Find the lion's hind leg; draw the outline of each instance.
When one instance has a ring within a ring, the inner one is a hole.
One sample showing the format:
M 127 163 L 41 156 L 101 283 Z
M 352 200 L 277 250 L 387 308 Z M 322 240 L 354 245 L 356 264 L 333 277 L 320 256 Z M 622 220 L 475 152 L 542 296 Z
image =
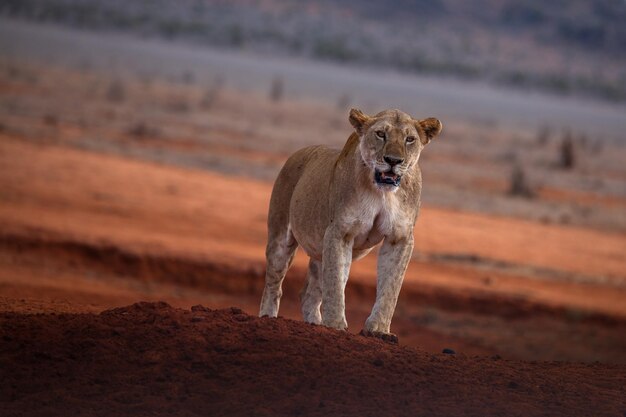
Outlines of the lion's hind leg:
M 285 230 L 274 233 L 270 230 L 270 236 L 266 251 L 266 260 L 267 264 L 266 269 L 265 286 L 262 297 L 259 316 L 263 316 L 276 317 L 278 314 L 280 299 L 282 295 L 282 283 L 287 272 L 292 263 L 298 244 L 287 226 Z
M 320 309 L 322 298 L 320 275 L 322 266 L 321 261 L 310 259 L 305 285 L 301 293 L 301 303 L 303 318 L 305 322 L 316 324 L 321 324 L 322 319 Z

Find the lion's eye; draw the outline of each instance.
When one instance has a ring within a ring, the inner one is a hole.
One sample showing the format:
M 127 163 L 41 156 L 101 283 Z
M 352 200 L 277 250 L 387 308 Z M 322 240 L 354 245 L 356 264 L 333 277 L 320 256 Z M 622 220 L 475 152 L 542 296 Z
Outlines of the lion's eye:
M 386 137 L 386 135 L 384 131 L 380 130 L 379 130 L 375 132 L 376 136 L 379 138 L 384 140 Z
M 416 139 L 412 136 L 408 136 L 406 139 L 406 143 L 409 144 L 414 143 Z

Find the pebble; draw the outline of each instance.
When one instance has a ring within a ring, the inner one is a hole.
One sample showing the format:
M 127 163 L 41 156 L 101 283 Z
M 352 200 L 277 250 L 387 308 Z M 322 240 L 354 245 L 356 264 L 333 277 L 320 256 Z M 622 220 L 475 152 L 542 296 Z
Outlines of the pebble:
M 456 354 L 456 352 L 452 349 L 448 348 L 444 348 L 442 351 L 442 353 L 447 354 Z

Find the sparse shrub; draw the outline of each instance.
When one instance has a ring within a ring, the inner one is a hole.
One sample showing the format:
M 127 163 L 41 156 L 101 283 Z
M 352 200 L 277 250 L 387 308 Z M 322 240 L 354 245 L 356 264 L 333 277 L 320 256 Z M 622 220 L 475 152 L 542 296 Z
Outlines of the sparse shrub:
M 211 86 L 208 88 L 200 102 L 201 107 L 207 110 L 213 107 L 218 99 L 224 82 L 222 77 L 219 75 L 215 77 L 215 78 Z
M 508 164 L 516 163 L 517 159 L 517 155 L 512 151 L 506 151 L 502 153 L 498 156 L 499 160 Z
M 87 59 L 81 59 L 80 63 L 79 63 L 78 67 L 81 72 L 88 72 L 92 71 L 93 67 L 92 63 Z
M 142 73 L 138 75 L 138 78 L 142 86 L 147 89 L 151 87 L 153 82 L 153 75 L 146 73 Z
M 279 102 L 283 97 L 284 91 L 284 82 L 282 77 L 280 76 L 276 76 L 272 81 L 271 87 L 270 90 L 270 99 L 275 102 Z
M 130 127 L 127 131 L 127 133 L 137 138 L 157 137 L 160 133 L 157 128 L 150 126 L 143 122 L 137 122 Z
M 545 87 L 554 92 L 560 94 L 569 94 L 572 88 L 571 81 L 565 76 L 561 74 L 549 74 L 543 77 L 538 81 L 538 85 Z
M 535 192 L 531 188 L 527 182 L 526 174 L 520 164 L 515 164 L 512 171 L 510 179 L 509 195 L 522 197 L 527 198 L 531 198 L 535 196 Z
M 537 134 L 537 141 L 538 145 L 544 146 L 547 145 L 550 140 L 551 132 L 549 127 L 548 126 L 544 126 L 539 129 L 539 130 Z
M 333 39 L 318 39 L 313 46 L 313 55 L 318 58 L 333 60 L 344 62 L 354 61 L 357 60 L 358 56 L 357 52 L 348 46 L 345 39 L 337 37 Z
M 601 139 L 594 139 L 590 145 L 591 152 L 595 153 L 593 154 L 597 154 L 601 153 L 604 147 L 603 140 Z
M 6 68 L 6 72 L 9 78 L 17 78 L 20 76 L 20 72 L 19 69 L 11 65 L 10 65 Z
M 42 119 L 44 123 L 45 124 L 49 126 L 56 126 L 58 125 L 58 121 L 57 117 L 51 114 L 45 114 Z
M 37 75 L 30 70 L 26 69 L 22 67 L 16 67 L 10 64 L 6 69 L 6 73 L 8 77 L 16 80 L 23 81 L 29 83 L 35 84 L 39 81 Z
M 181 22 L 174 20 L 164 20 L 158 23 L 158 31 L 163 35 L 168 38 L 173 38 L 177 36 L 183 30 Z
M 540 7 L 524 4 L 512 4 L 505 6 L 501 12 L 501 16 L 502 22 L 508 25 L 519 27 L 536 26 L 541 24 L 545 21 L 546 17 L 543 11 Z
M 557 26 L 557 34 L 563 39 L 574 44 L 584 46 L 590 48 L 602 48 L 606 45 L 607 39 L 607 30 L 606 26 L 599 22 L 589 23 L 591 22 L 578 22 L 563 18 Z
M 113 80 L 109 86 L 106 93 L 106 97 L 109 101 L 117 103 L 123 102 L 126 97 L 126 93 L 124 84 L 119 80 Z
M 189 111 L 190 107 L 188 103 L 184 98 L 180 97 L 172 97 L 166 104 L 166 109 L 173 112 L 180 113 L 185 113 Z
M 173 19 L 169 17 L 156 23 L 156 31 L 167 38 L 174 38 L 186 36 L 197 37 L 205 36 L 210 29 L 210 26 L 205 22 L 194 20 L 189 21 L 184 19 L 176 18 Z M 135 23 L 145 23 L 147 16 L 142 16 L 137 18 Z
M 439 60 L 431 58 L 422 53 L 420 53 L 410 57 L 405 61 L 401 63 L 401 66 L 413 72 L 430 74 L 447 75 L 454 75 L 466 79 L 474 79 L 478 77 L 481 72 L 479 68 L 473 65 L 461 63 L 456 61 L 447 59 Z
M 185 84 L 189 85 L 194 83 L 195 79 L 194 73 L 190 71 L 186 71 L 182 74 L 181 79 L 182 83 Z
M 346 93 L 345 93 L 340 96 L 339 97 L 337 103 L 337 107 L 339 110 L 343 110 L 347 109 L 350 104 L 351 100 L 350 96 Z
M 229 42 L 231 46 L 236 47 L 241 47 L 244 42 L 244 34 L 242 28 L 238 24 L 233 24 L 228 28 L 228 32 Z
M 566 169 L 572 169 L 575 164 L 575 156 L 574 143 L 571 134 L 568 132 L 566 132 L 563 137 L 559 150 L 560 154 L 560 164 L 561 168 Z

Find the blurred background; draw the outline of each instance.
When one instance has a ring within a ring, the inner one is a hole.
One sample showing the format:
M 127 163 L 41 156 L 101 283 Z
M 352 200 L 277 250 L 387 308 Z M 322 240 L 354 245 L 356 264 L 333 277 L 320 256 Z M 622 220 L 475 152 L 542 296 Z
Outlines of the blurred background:
M 626 2 L 616 0 L 586 1 L 400 0 L 396 1 L 180 0 L 0 0 L 0 310 L 22 312 L 96 312 L 141 300 L 164 300 L 176 306 L 240 307 L 256 315 L 263 285 L 267 209 L 272 182 L 287 157 L 299 148 L 317 143 L 340 148 L 352 131 L 346 117 L 351 106 L 371 113 L 397 107 L 419 118 L 433 116 L 443 120 L 444 132 L 421 155 L 424 184 L 422 211 L 415 231 L 416 247 L 392 325 L 402 343 L 437 353 L 446 347 L 467 355 L 498 355 L 505 358 L 625 363 L 626 339 L 626 30 Z M 349 330 L 358 333 L 374 302 L 376 253 L 353 265 L 347 295 Z M 298 296 L 308 261 L 301 251 L 286 279 L 281 315 L 300 320 Z

